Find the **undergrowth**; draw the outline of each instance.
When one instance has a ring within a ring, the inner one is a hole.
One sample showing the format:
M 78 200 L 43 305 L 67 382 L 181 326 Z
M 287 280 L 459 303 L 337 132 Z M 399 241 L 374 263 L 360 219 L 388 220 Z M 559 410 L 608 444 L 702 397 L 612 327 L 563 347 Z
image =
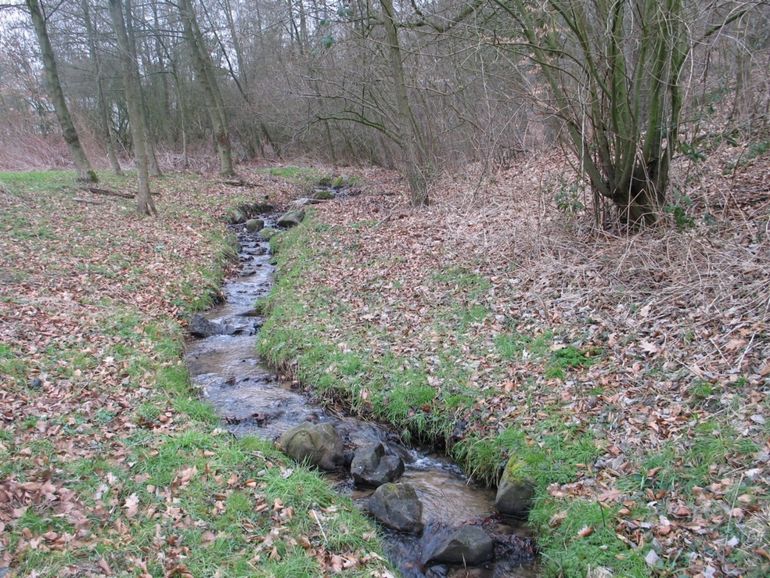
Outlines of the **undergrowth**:
M 525 465 L 527 475 L 535 484 L 537 496 L 529 521 L 539 530 L 545 572 L 550 575 L 583 576 L 588 567 L 601 563 L 614 568 L 624 576 L 647 576 L 643 559 L 615 536 L 612 509 L 577 498 L 551 497 L 548 492 L 550 484 L 566 484 L 582 478 L 601 452 L 593 433 L 566 425 L 555 407 L 552 419 L 543 420 L 535 431 L 512 422 L 495 436 L 473 434 L 474 421 L 486 419 L 479 409 L 494 392 L 477 390 L 467 385 L 472 370 L 461 365 L 462 348 L 472 347 L 462 334 L 475 324 L 482 323 L 490 312 L 484 300 L 490 285 L 486 279 L 462 267 L 437 271 L 431 278 L 456 298 L 434 312 L 434 334 L 450 334 L 459 344 L 434 360 L 429 369 L 423 359 L 367 349 L 361 332 L 364 324 L 351 325 L 343 305 L 335 301 L 333 290 L 326 291 L 313 283 L 314 274 L 335 258 L 321 242 L 322 235 L 333 235 L 338 244 L 345 244 L 348 231 L 337 228 L 333 231 L 311 216 L 303 224 L 271 240 L 278 257 L 277 281 L 268 299 L 260 304 L 268 314 L 258 342 L 259 354 L 270 364 L 292 375 L 329 403 L 341 403 L 356 413 L 391 424 L 406 442 L 421 442 L 444 448 L 473 478 L 494 486 L 508 457 L 515 454 Z M 590 366 L 602 352 L 572 346 L 554 346 L 553 331 L 533 336 L 510 333 L 498 335 L 491 344 L 504 361 L 522 356 L 539 361 L 546 378 L 559 381 L 576 369 Z M 554 528 L 549 523 L 555 514 L 565 510 L 569 523 Z M 585 526 L 594 528 L 591 539 L 578 538 L 578 530 Z M 351 238 L 359 228 L 351 226 Z
M 205 189 L 181 176 L 164 178 L 159 220 L 124 218 L 133 208 L 121 200 L 93 212 L 70 201 L 72 174 L 64 172 L 0 175 L 11 203 L 0 215 L 0 230 L 9 232 L 14 245 L 5 244 L 1 257 L 44 289 L 40 295 L 22 285 L 5 285 L 0 303 L 0 373 L 5 409 L 15 413 L 0 429 L 0 576 L 8 563 L 18 576 L 142 575 L 245 576 L 286 577 L 323 575 L 335 555 L 350 561 L 346 576 L 381 575 L 386 569 L 372 524 L 348 500 L 335 494 L 317 472 L 291 462 L 271 444 L 252 437 L 236 439 L 221 429 L 213 408 L 198 397 L 183 362 L 184 334 L 179 320 L 213 303 L 229 260 L 234 256 L 233 242 L 211 208 Z M 175 226 L 185 207 L 196 214 L 197 233 L 191 242 L 188 228 Z M 130 181 L 106 176 L 103 180 L 124 188 Z M 25 318 L 15 314 L 20 306 L 35 313 Z M 40 260 L 58 266 L 61 278 Z M 68 278 L 80 281 L 60 289 Z M 103 224 L 120 222 L 118 230 Z M 50 327 L 58 337 L 49 341 Z

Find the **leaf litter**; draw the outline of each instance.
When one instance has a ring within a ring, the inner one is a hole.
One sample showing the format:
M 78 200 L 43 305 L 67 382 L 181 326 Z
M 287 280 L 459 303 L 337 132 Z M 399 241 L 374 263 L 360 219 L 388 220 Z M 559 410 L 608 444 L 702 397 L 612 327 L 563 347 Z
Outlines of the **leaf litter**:
M 411 209 L 405 182 L 392 172 L 368 170 L 363 195 L 315 207 L 316 226 L 307 242 L 314 247 L 313 262 L 292 289 L 304 312 L 294 318 L 282 317 L 298 330 L 318 322 L 324 329 L 319 338 L 342 355 L 359 355 L 374 367 L 390 358 L 402 359 L 400 371 L 420 366 L 436 395 L 433 402 L 410 409 L 410 417 L 440 412 L 453 416 L 460 433 L 453 441 L 494 438 L 513 425 L 528 436 L 527 444 L 544 446 L 547 435 L 576 431 L 589 433 L 599 455 L 590 463 L 578 464 L 574 480 L 550 484 L 548 492 L 555 501 L 578 499 L 606 504 L 617 538 L 656 571 L 697 576 L 759 576 L 770 572 L 767 553 L 770 540 L 770 431 L 767 427 L 770 383 L 770 230 L 770 157 L 764 155 L 728 178 L 721 169 L 740 153 L 724 145 L 713 151 L 708 162 L 693 166 L 678 160 L 673 185 L 686 193 L 691 224 L 680 228 L 672 219 L 633 235 L 619 226 L 598 228 L 592 218 L 590 192 L 576 184 L 582 210 L 566 213 L 556 203 L 566 184 L 575 181 L 562 152 L 526 155 L 513 168 L 490 176 L 477 166 L 443 176 L 432 186 L 430 207 Z M 367 382 L 365 375 L 354 391 L 353 409 L 367 413 L 378 395 L 393 396 L 387 385 Z M 451 387 L 469 393 L 477 402 L 452 409 L 434 402 Z M 593 526 L 577 527 L 571 540 L 592 538 Z M 544 527 L 560 528 L 567 513 L 546 517 Z M 462 369 L 459 387 L 447 377 L 447 366 Z M 326 305 L 317 298 L 321 289 L 330 297 Z M 344 379 L 338 365 L 325 370 Z M 303 370 L 289 364 L 283 369 L 290 374 Z
M 282 539 L 270 553 L 274 564 L 295 556 L 309 559 L 318 574 L 345 572 L 360 575 L 388 575 L 388 566 L 377 553 L 377 537 L 353 545 L 341 539 L 334 545 L 319 542 L 319 534 L 298 523 L 295 506 L 260 508 L 269 489 L 257 480 L 271 468 L 288 469 L 288 462 L 272 447 L 233 441 L 209 422 L 196 420 L 179 400 L 194 400 L 181 361 L 182 335 L 179 329 L 191 310 L 202 306 L 218 284 L 228 243 L 223 224 L 224 213 L 237 203 L 268 200 L 280 207 L 298 194 L 296 185 L 253 171 L 249 192 L 192 175 L 170 175 L 153 183 L 160 212 L 159 219 L 136 219 L 132 202 L 113 198 L 98 205 L 74 201 L 78 192 L 67 187 L 71 173 L 46 174 L 41 191 L 14 178 L 0 190 L 0 538 L 0 571 L 9 567 L 25 576 L 163 575 L 168 576 L 229 575 L 239 563 L 251 565 L 250 575 L 273 575 L 277 566 L 261 568 L 252 546 L 277 533 Z M 219 523 L 220 518 L 242 510 L 240 525 Z M 343 504 L 338 512 L 366 524 L 349 504 Z M 230 542 L 226 557 L 217 543 Z M 113 179 L 119 188 L 129 181 Z

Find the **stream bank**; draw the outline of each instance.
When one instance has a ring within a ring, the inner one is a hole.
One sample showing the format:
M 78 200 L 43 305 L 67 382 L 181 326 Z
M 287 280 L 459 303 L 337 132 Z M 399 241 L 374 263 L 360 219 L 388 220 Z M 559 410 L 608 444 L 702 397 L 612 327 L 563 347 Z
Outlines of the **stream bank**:
M 253 435 L 274 441 L 280 439 L 291 453 L 291 438 L 299 429 L 329 428 L 338 439 L 337 455 L 326 464 L 321 459 L 318 464 L 332 471 L 329 478 L 339 492 L 349 496 L 364 510 L 372 510 L 391 527 L 383 532 L 386 550 L 393 564 L 407 577 L 465 576 L 464 561 L 476 564 L 472 575 L 494 577 L 529 577 L 538 575 L 533 563 L 534 543 L 525 526 L 502 518 L 495 512 L 493 492 L 469 482 L 457 466 L 440 456 L 402 444 L 400 438 L 386 427 L 327 409 L 303 392 L 280 380 L 256 355 L 256 340 L 264 319 L 253 304 L 270 292 L 275 271 L 269 244 L 256 228 L 234 225 L 239 244 L 240 268 L 221 289 L 225 300 L 193 323 L 199 337 L 188 345 L 186 360 L 193 380 L 217 411 L 230 431 L 236 436 Z M 357 484 L 348 472 L 352 464 L 372 459 L 372 447 L 400 464 L 392 478 L 395 486 L 383 485 L 376 491 L 372 486 L 379 482 L 360 476 Z M 393 516 L 392 502 L 377 510 L 377 496 L 394 487 L 413 490 L 418 509 L 413 526 L 401 526 Z M 275 219 L 263 216 L 266 225 L 271 225 Z M 296 458 L 309 454 L 295 449 Z M 307 432 L 300 432 L 303 437 L 313 436 Z

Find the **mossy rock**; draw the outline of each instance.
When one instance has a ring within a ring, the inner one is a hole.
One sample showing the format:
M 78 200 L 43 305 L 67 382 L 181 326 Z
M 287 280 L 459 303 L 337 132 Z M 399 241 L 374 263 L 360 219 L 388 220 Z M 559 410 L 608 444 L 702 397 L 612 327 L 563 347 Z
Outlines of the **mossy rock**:
M 326 471 L 332 471 L 338 468 L 344 461 L 342 440 L 332 424 L 319 424 L 303 423 L 284 433 L 280 438 L 278 444 L 288 455 L 300 462 L 305 461 Z
M 262 239 L 268 241 L 274 236 L 280 232 L 278 229 L 272 228 L 264 228 L 260 230 L 259 234 Z
M 532 506 L 535 493 L 534 483 L 526 474 L 526 465 L 516 456 L 512 456 L 507 463 L 499 482 L 495 502 L 496 509 L 503 514 L 518 518 L 526 518 Z
M 386 526 L 399 531 L 418 533 L 423 530 L 422 515 L 422 504 L 419 500 L 415 490 L 410 484 L 402 483 L 387 483 L 378 487 L 369 499 L 369 511 L 379 521 Z
M 479 526 L 463 526 L 454 530 L 442 540 L 438 544 L 428 557 L 429 562 L 434 562 L 450 564 L 465 564 L 473 566 L 482 564 L 494 557 L 494 540 Z
M 356 451 L 351 463 L 351 473 L 356 484 L 360 486 L 372 486 L 376 487 L 393 481 L 404 473 L 404 464 L 402 459 L 396 455 L 388 454 L 384 444 L 380 443 L 360 448 Z
M 264 227 L 264 221 L 261 219 L 248 219 L 245 224 L 247 231 L 252 232 L 256 232 L 261 231 Z
M 228 223 L 233 224 L 239 224 L 244 223 L 247 219 L 247 213 L 239 208 L 231 210 L 228 214 L 226 219 Z
M 312 199 L 319 200 L 331 200 L 335 198 L 335 194 L 333 191 L 324 189 L 325 190 L 320 190 L 315 192 Z
M 288 228 L 299 225 L 303 221 L 305 217 L 305 211 L 301 209 L 297 210 L 293 210 L 289 211 L 283 215 L 278 219 L 277 224 L 280 227 L 284 227 Z

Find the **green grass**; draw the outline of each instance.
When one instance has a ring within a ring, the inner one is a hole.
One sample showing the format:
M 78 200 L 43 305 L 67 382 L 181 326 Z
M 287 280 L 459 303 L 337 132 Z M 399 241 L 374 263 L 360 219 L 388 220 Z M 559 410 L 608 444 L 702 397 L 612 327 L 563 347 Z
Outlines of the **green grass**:
M 494 341 L 497 352 L 504 360 L 523 360 L 535 362 L 544 362 L 543 375 L 548 379 L 564 379 L 570 369 L 589 367 L 595 363 L 600 352 L 596 350 L 582 350 L 572 345 L 555 348 L 553 344 L 554 336 L 550 330 L 534 337 L 514 332 L 500 334 L 496 336 Z
M 595 364 L 604 361 L 605 351 L 585 341 L 584 336 L 565 335 L 558 326 L 523 331 L 511 323 L 505 331 L 486 329 L 500 319 L 491 283 L 471 267 L 446 267 L 426 273 L 422 281 L 433 290 L 427 325 L 413 328 L 420 338 L 429 340 L 428 353 L 400 348 L 387 329 L 357 322 L 355 308 L 314 285 L 325 267 L 338 267 L 355 258 L 355 245 L 363 243 L 359 224 L 328 227 L 311 215 L 302 225 L 283 234 L 275 241 L 278 258 L 278 279 L 269 297 L 260 304 L 267 316 L 258 345 L 261 356 L 276 367 L 290 367 L 296 377 L 329 402 L 342 403 L 358 414 L 390 423 L 406 442 L 424 442 L 447 448 L 457 463 L 476 479 L 494 486 L 510 456 L 516 456 L 522 473 L 536 486 L 536 498 L 529 520 L 539 538 L 543 576 L 585 576 L 588 568 L 602 565 L 612 569 L 616 576 L 649 576 L 652 571 L 643 559 L 650 548 L 632 549 L 616 528 L 621 521 L 632 519 L 654 528 L 662 516 L 670 516 L 668 494 L 690 495 L 696 487 L 704 488 L 734 473 L 761 450 L 758 443 L 740 435 L 721 418 L 706 419 L 697 411 L 729 386 L 731 392 L 746 387 L 745 377 L 725 387 L 700 381 L 682 390 L 683 398 L 695 410 L 685 430 L 668 441 L 628 455 L 628 471 L 620 472 L 612 487 L 623 493 L 623 501 L 596 502 L 579 493 L 555 494 L 550 490 L 584 480 L 604 479 L 594 464 L 607 453 L 611 440 L 604 417 L 575 415 L 574 407 L 559 394 L 562 387 L 583 388 L 570 393 L 572 400 L 603 395 L 614 388 L 596 379 Z M 529 410 L 507 415 L 504 421 L 490 407 L 506 410 L 506 395 L 493 387 L 475 388 L 474 377 L 482 369 L 499 382 L 511 380 Z M 413 303 L 386 301 L 376 292 L 363 298 L 369 310 L 385 307 L 408 309 Z M 689 563 L 683 558 L 666 560 L 657 570 L 663 575 L 679 576 Z M 728 501 L 748 492 L 746 482 L 731 488 Z M 403 256 L 388 262 L 372 261 L 370 268 L 404 264 Z M 452 434 L 459 420 L 468 423 L 459 442 Z M 480 367 L 472 361 L 481 358 L 499 360 L 497 365 Z M 509 367 L 527 371 L 524 378 L 510 378 Z M 670 378 L 664 368 L 654 368 L 656 381 Z M 705 539 L 695 537 L 692 549 L 706 547 Z M 398 287 L 399 279 L 386 280 Z M 631 513 L 622 510 L 626 502 Z
M 507 333 L 498 335 L 495 339 L 495 345 L 499 354 L 503 359 L 512 360 L 520 358 L 526 354 L 528 358 L 538 360 L 544 357 L 547 353 L 553 340 L 553 334 L 550 330 L 540 335 L 533 337 L 516 333 Z
M 99 293 L 90 287 L 82 299 L 94 321 L 73 338 L 63 334 L 30 360 L 13 344 L 0 342 L 0 378 L 5 389 L 33 400 L 46 392 L 28 386 L 31 376 L 42 375 L 76 400 L 77 412 L 18 415 L 13 422 L 0 425 L 0 480 L 24 481 L 47 479 L 71 492 L 72 504 L 88 518 L 89 541 L 81 546 L 75 541 L 63 552 L 15 548 L 25 541 L 52 531 L 76 534 L 78 530 L 58 509 L 59 500 L 32 502 L 19 518 L 5 525 L 2 538 L 18 575 L 58 576 L 68 572 L 97 573 L 100 559 L 110 565 L 117 576 L 136 572 L 135 560 L 143 560 L 152 576 L 169 574 L 168 562 L 181 551 L 185 565 L 194 576 L 314 576 L 324 571 L 299 540 L 332 554 L 382 552 L 372 525 L 348 500 L 334 494 L 319 473 L 292 463 L 271 444 L 254 438 L 236 439 L 222 431 L 214 409 L 200 399 L 181 360 L 185 339 L 177 317 L 152 304 L 148 310 L 121 296 L 145 285 L 148 264 L 116 244 L 110 256 L 95 264 L 93 248 L 113 241 L 103 228 L 72 220 L 73 236 L 63 240 L 47 233 L 40 213 L 0 212 L 0 232 L 45 250 L 55 260 L 67 261 L 63 274 L 105 278 L 115 293 Z M 211 305 L 233 253 L 233 242 L 215 216 L 205 213 L 208 225 L 201 233 L 212 262 L 190 263 L 178 258 L 179 270 L 168 272 L 169 286 L 158 287 L 158 295 L 174 300 L 179 318 Z M 0 182 L 12 195 L 32 199 L 45 194 L 52 204 L 66 201 L 75 185 L 73 171 L 44 171 L 32 173 L 1 173 Z M 388 565 L 376 562 L 345 574 L 361 577 Z M 164 193 L 164 216 L 186 213 Z M 271 530 L 279 530 L 274 551 L 259 547 Z M 359 372 L 355 358 L 344 358 L 342 368 L 349 376 Z M 168 243 L 157 243 L 150 249 L 160 256 L 168 254 Z M 313 508 L 322 518 L 328 541 L 309 512 Z M 77 449 L 77 455 L 68 455 L 67 442 Z M 43 427 L 54 428 L 55 436 L 46 436 Z M 114 185 L 130 181 L 106 177 Z M 276 498 L 284 502 L 284 508 L 275 507 Z M 98 346 L 89 346 L 91 337 L 97 338 Z M 126 505 L 136 501 L 136 512 Z M 108 362 L 111 371 L 101 372 Z
M 590 354 L 597 352 L 591 352 L 583 351 L 573 346 L 567 346 L 552 353 L 550 361 L 545 370 L 545 374 L 546 378 L 553 378 L 564 379 L 568 369 L 588 367 L 596 362 L 596 357 Z
M 10 344 L 0 343 L 0 374 L 6 376 L 12 380 L 18 385 L 24 385 L 26 381 L 27 369 L 27 364 L 23 358 L 17 353 L 15 353 Z
M 578 498 L 567 500 L 550 500 L 536 506 L 530 516 L 530 522 L 542 530 L 538 535 L 544 574 L 550 576 L 584 576 L 586 568 L 602 566 L 613 569 L 614 575 L 633 578 L 650 576 L 650 571 L 644 560 L 642 552 L 632 550 L 617 538 L 615 530 L 615 509 L 595 502 L 591 502 Z M 560 512 L 565 518 L 555 529 L 550 522 Z M 580 536 L 581 530 L 591 528 L 591 533 L 585 537 Z
M 387 421 L 399 430 L 405 441 L 421 441 L 449 447 L 455 459 L 475 478 L 494 485 L 509 454 L 522 458 L 528 476 L 534 480 L 539 494 L 531 519 L 539 529 L 550 532 L 548 525 L 539 523 L 555 507 L 565 505 L 548 497 L 548 484 L 573 482 L 586 474 L 586 469 L 601 453 L 592 433 L 569 428 L 564 422 L 558 407 L 548 408 L 553 417 L 541 420 L 536 430 L 526 430 L 513 424 L 492 437 L 472 434 L 453 446 L 451 440 L 457 411 L 474 417 L 477 401 L 494 394 L 466 387 L 473 370 L 457 361 L 470 352 L 482 352 L 484 345 L 468 339 L 470 329 L 490 317 L 490 310 L 484 301 L 491 287 L 488 280 L 467 268 L 446 268 L 432 274 L 431 281 L 454 298 L 434 309 L 433 333 L 457 344 L 436 355 L 429 367 L 423 360 L 394 355 L 387 351 L 369 351 L 345 318 L 346 310 L 335 305 L 334 299 L 303 284 L 313 271 L 335 257 L 326 253 L 318 237 L 332 233 L 335 239 L 355 238 L 356 228 L 327 230 L 310 217 L 301 225 L 282 235 L 278 241 L 278 279 L 263 309 L 269 314 L 261 333 L 258 349 L 263 358 L 277 367 L 291 365 L 300 381 L 312 386 L 323 399 L 347 404 L 353 411 Z M 505 360 L 526 359 L 539 363 L 545 376 L 557 370 L 562 378 L 566 372 L 591 366 L 599 352 L 571 346 L 553 348 L 553 332 L 547 331 L 533 337 L 512 332 L 490 339 L 497 353 Z M 606 556 L 629 555 L 629 561 L 617 566 L 636 573 L 639 561 L 615 535 L 611 525 L 593 539 L 581 544 L 556 532 L 553 541 L 545 543 L 549 570 L 584 568 L 599 540 L 608 545 Z M 597 511 L 591 503 L 586 508 L 575 506 L 574 523 L 594 523 Z M 342 334 L 348 351 L 343 352 L 325 337 L 331 333 Z
M 76 175 L 74 171 L 66 170 L 51 170 L 47 171 L 36 171 L 14 172 L 10 171 L 0 172 L 0 183 L 8 190 L 12 193 L 21 194 L 47 192 L 53 189 L 63 187 L 74 186 Z
M 283 166 L 281 167 L 272 167 L 264 169 L 260 169 L 260 172 L 268 174 L 302 186 L 308 188 L 320 182 L 324 179 L 329 179 L 330 184 L 333 178 L 315 168 L 295 166 Z

